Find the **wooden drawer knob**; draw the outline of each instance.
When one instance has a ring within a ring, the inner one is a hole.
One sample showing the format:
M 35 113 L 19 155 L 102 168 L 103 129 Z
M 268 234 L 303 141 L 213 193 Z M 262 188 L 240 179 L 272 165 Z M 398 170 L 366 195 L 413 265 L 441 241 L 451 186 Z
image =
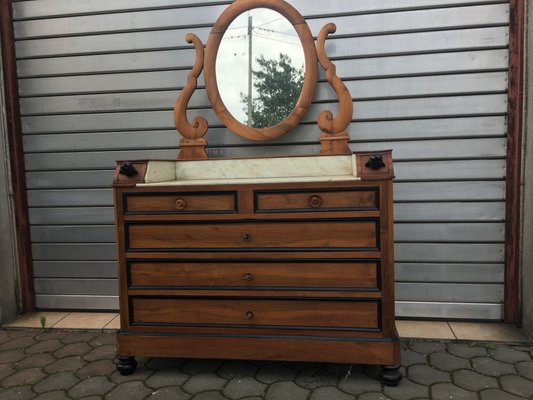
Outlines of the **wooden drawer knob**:
M 309 197 L 308 203 L 311 208 L 318 208 L 322 205 L 323 201 L 322 197 L 318 195 L 313 195 Z
M 186 208 L 186 204 L 187 205 L 185 200 L 181 198 L 179 198 L 175 201 L 175 205 L 176 209 L 180 210 L 184 210 Z
M 242 236 L 244 241 L 250 241 L 252 239 L 252 235 L 248 233 L 244 233 Z
M 254 313 L 251 311 L 247 311 L 245 317 L 248 320 L 252 319 L 254 317 Z
M 249 273 L 247 273 L 242 276 L 243 280 L 248 281 L 252 281 L 253 279 L 253 275 Z

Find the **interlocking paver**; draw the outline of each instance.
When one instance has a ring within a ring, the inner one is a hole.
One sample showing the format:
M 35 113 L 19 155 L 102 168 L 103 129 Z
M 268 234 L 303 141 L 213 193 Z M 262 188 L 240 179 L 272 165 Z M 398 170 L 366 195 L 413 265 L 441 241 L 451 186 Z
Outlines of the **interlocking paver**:
M 116 335 L 113 333 L 103 333 L 95 338 L 89 342 L 89 346 L 90 345 L 94 347 L 105 345 L 115 345 L 116 343 Z
M 315 368 L 310 368 L 300 372 L 296 380 L 297 384 L 305 388 L 312 389 L 325 386 L 337 386 L 337 375 L 328 372 L 321 369 Z
M 38 393 L 61 390 L 62 391 L 69 389 L 77 383 L 79 382 L 79 378 L 75 376 L 73 372 L 69 371 L 65 371 L 51 375 L 47 377 L 43 380 L 36 384 L 33 388 L 34 391 Z
M 511 347 L 501 345 L 495 350 L 493 356 L 496 360 L 508 363 L 516 363 L 522 361 L 527 361 L 531 360 L 531 359 L 528 353 L 510 348 Z
M 32 391 L 30 386 L 18 386 L 6 390 L 0 393 L 0 400 L 29 400 L 34 398 L 38 395 Z
M 233 399 L 239 399 L 245 397 L 255 396 L 259 396 L 263 394 L 267 385 L 259 382 L 252 377 L 238 377 L 234 378 L 228 382 L 223 391 L 224 396 Z
M 44 367 L 50 364 L 56 360 L 50 353 L 42 353 L 38 354 L 34 354 L 27 357 L 21 360 L 16 363 L 17 368 L 25 368 L 40 367 Z
M 415 341 L 410 344 L 410 349 L 421 354 L 425 354 L 426 355 L 435 352 L 443 352 L 447 349 L 445 343 L 438 342 L 424 341 Z
M 79 332 L 75 331 L 68 334 L 61 339 L 61 342 L 65 344 L 69 344 L 79 342 L 89 342 L 100 335 L 102 333 L 100 332 Z
M 0 345 L 0 351 L 10 350 L 15 349 L 23 349 L 27 347 L 29 347 L 35 344 L 36 343 L 32 336 L 21 336 L 23 337 L 12 338 L 9 340 L 5 342 Z
M 514 395 L 521 396 L 528 398 L 533 395 L 533 381 L 514 375 L 508 375 L 500 377 L 500 383 L 503 390 Z
M 527 362 L 521 362 L 516 364 L 516 368 L 521 376 L 525 377 L 531 380 L 533 380 L 533 361 L 529 361 Z
M 407 367 L 416 364 L 424 364 L 427 362 L 427 358 L 425 354 L 421 354 L 413 351 L 409 349 L 402 349 L 401 351 L 401 355 L 402 365 Z
M 470 358 L 487 355 L 487 349 L 483 347 L 474 344 L 456 343 L 450 343 L 448 346 L 449 353 L 458 357 L 466 358 Z
M 309 394 L 309 390 L 302 388 L 298 386 L 293 382 L 278 382 L 271 385 L 268 389 L 266 393 L 265 400 L 306 400 Z
M 507 393 L 499 389 L 487 389 L 487 390 L 480 392 L 481 399 L 484 400 L 523 400 L 523 398 L 522 397 L 518 397 Z
M 145 382 L 147 386 L 155 389 L 164 387 L 169 386 L 180 386 L 190 378 L 190 376 L 182 372 L 178 369 L 172 368 L 174 369 L 166 369 L 157 371 L 148 378 Z
M 436 383 L 447 382 L 451 380 L 449 373 L 438 370 L 427 365 L 415 365 L 408 368 L 408 378 L 412 381 L 419 384 L 424 385 L 431 385 Z
M 105 400 L 141 400 L 143 399 L 153 392 L 153 391 L 145 386 L 143 382 L 139 381 L 134 381 L 130 382 L 126 382 L 118 385 L 105 396 Z
M 34 400 L 70 400 L 70 398 L 66 395 L 64 391 L 53 391 L 55 392 L 51 392 L 43 393 L 34 398 L 36 399 Z
M 392 387 L 384 387 L 384 394 L 396 400 L 408 400 L 422 398 L 427 398 L 429 390 L 427 386 L 417 384 L 413 382 L 408 379 L 404 378 L 399 384 L 398 386 Z
M 516 373 L 515 369 L 512 365 L 505 363 L 486 357 L 480 357 L 472 359 L 473 369 L 482 374 L 499 377 L 498 376 L 513 374 Z
M 323 387 L 315 390 L 312 393 L 310 400 L 352 400 L 355 398 L 351 395 L 349 395 L 340 391 L 335 387 Z
M 34 331 L 0 331 L 0 343 L 7 344 L 14 341 L 25 348 L 9 347 L 0 353 L 0 400 L 21 400 L 37 398 L 41 400 L 146 400 L 284 400 L 357 400 L 498 400 L 533 399 L 533 361 L 531 355 L 533 344 L 458 343 L 426 340 L 402 341 L 402 371 L 404 378 L 397 387 L 384 387 L 379 378 L 381 366 L 298 362 L 174 359 L 137 357 L 138 366 L 135 372 L 127 377 L 117 373 L 115 363 L 115 335 L 111 333 L 91 332 Z
M 381 391 L 381 385 L 380 381 L 372 378 L 360 372 L 351 374 L 347 377 L 341 377 L 339 383 L 339 388 L 343 391 L 352 394 L 358 394 L 368 392 L 377 391 L 375 392 Z
M 478 397 L 476 393 L 462 389 L 449 383 L 442 383 L 431 386 L 431 400 L 449 400 L 451 399 L 456 400 L 478 400 Z
M 28 385 L 32 385 L 42 380 L 47 376 L 38 368 L 30 368 L 21 370 L 3 379 L 1 383 L 3 387 L 8 388 L 16 386 Z
M 110 375 L 114 373 L 116 369 L 114 362 L 108 359 L 104 360 L 100 360 L 91 362 L 87 364 L 75 373 L 81 378 L 85 378 L 93 376 Z
M 443 353 L 439 352 L 430 354 L 430 363 L 433 367 L 443 371 L 449 372 L 460 369 L 465 368 L 469 368 L 470 365 L 468 360 L 451 355 L 447 353 Z
M 92 350 L 91 346 L 84 342 L 75 343 L 64 345 L 57 350 L 53 354 L 55 358 L 61 358 L 69 356 L 82 355 Z
M 8 350 L 0 352 L 0 363 L 14 363 L 23 359 L 26 358 L 26 355 L 22 349 L 11 349 L 13 350 Z
M 46 330 L 34 336 L 34 339 L 38 341 L 43 341 L 55 339 L 61 339 L 70 334 L 68 331 L 66 331 Z
M 44 368 L 47 373 L 54 373 L 64 371 L 76 371 L 86 365 L 86 362 L 79 356 L 72 356 L 68 357 L 62 358 L 49 365 Z
M 63 345 L 60 341 L 59 339 L 52 339 L 50 340 L 49 340 L 38 342 L 31 346 L 25 349 L 26 353 L 30 354 L 43 353 L 52 352 L 62 347 Z
M 453 380 L 456 385 L 464 389 L 472 391 L 479 391 L 490 388 L 498 388 L 498 383 L 496 378 L 483 375 L 471 370 L 459 370 L 453 372 Z
M 209 390 L 222 390 L 223 386 L 226 384 L 227 380 L 222 378 L 218 376 L 212 372 L 207 372 L 194 375 L 182 386 L 184 390 L 189 393 L 194 394 Z
M 102 376 L 100 377 L 94 377 L 88 378 L 80 382 L 69 390 L 68 395 L 75 398 L 98 395 L 103 395 L 110 391 L 115 385 L 109 381 L 107 377 Z
M 188 400 L 192 396 L 186 393 L 180 388 L 176 386 L 154 390 L 151 394 L 147 399 L 150 400 Z
M 193 400 L 227 400 L 220 392 L 214 391 L 207 391 L 209 392 L 204 392 L 196 395 L 191 399 Z
M 104 345 L 95 348 L 90 351 L 83 356 L 84 359 L 88 361 L 93 361 L 105 359 L 111 359 L 115 357 L 116 353 L 116 345 Z
M 377 393 L 375 392 L 373 393 L 366 393 L 361 395 L 356 399 L 361 400 L 392 400 L 391 398 L 381 393 Z
M 0 364 L 0 381 L 5 378 L 13 374 L 17 371 L 11 364 Z

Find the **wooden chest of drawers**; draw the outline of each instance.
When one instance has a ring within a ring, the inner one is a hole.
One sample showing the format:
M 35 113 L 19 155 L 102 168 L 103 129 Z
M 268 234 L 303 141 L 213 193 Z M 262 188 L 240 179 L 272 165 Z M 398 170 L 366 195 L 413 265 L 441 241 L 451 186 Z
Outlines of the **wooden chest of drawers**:
M 242 183 L 231 180 L 202 183 L 197 181 L 143 184 L 151 173 L 147 162 L 134 162 L 133 166 L 139 173 L 131 178 L 121 175 L 119 166 L 115 178 L 115 195 L 120 288 L 121 329 L 118 335 L 119 371 L 130 374 L 135 368 L 133 356 L 197 357 L 378 364 L 385 365 L 385 382 L 393 385 L 398 377 L 399 347 L 394 322 L 392 223 L 392 164 L 389 152 L 380 154 L 387 167 L 376 170 L 365 167 L 366 153 L 351 157 L 357 172 L 349 179 L 290 177 L 291 182 L 278 182 L 274 179 Z

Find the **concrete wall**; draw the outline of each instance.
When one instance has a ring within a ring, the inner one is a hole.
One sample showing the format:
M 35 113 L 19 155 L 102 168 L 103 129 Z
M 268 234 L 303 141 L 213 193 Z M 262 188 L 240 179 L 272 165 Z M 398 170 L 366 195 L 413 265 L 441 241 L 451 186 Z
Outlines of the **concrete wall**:
M 1 69 L 1 57 L 0 60 L 0 324 L 14 317 L 18 311 L 17 281 L 15 249 L 14 222 L 14 215 L 12 205 L 12 199 L 10 187 L 10 178 L 9 157 L 7 140 L 3 77 Z
M 529 0 L 527 3 L 528 7 L 527 13 L 528 23 L 526 23 L 527 35 L 526 61 L 525 76 L 526 87 L 525 98 L 525 123 L 524 146 L 524 169 L 523 180 L 524 196 L 523 200 L 524 208 L 523 218 L 522 267 L 523 299 L 523 327 L 533 336 L 533 74 L 530 69 L 533 68 L 533 30 L 530 25 L 533 21 L 533 1 Z

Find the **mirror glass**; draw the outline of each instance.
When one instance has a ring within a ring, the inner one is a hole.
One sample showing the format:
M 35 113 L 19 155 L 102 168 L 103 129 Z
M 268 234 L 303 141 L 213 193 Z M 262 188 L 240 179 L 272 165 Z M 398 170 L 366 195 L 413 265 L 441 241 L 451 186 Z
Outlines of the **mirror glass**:
M 303 48 L 297 33 L 291 23 L 278 12 L 264 8 L 257 8 L 243 13 L 233 20 L 224 34 L 218 50 L 216 61 L 216 74 L 219 93 L 228 111 L 241 123 L 256 128 L 263 128 L 272 126 L 284 120 L 292 111 L 299 98 L 304 81 L 305 61 Z

